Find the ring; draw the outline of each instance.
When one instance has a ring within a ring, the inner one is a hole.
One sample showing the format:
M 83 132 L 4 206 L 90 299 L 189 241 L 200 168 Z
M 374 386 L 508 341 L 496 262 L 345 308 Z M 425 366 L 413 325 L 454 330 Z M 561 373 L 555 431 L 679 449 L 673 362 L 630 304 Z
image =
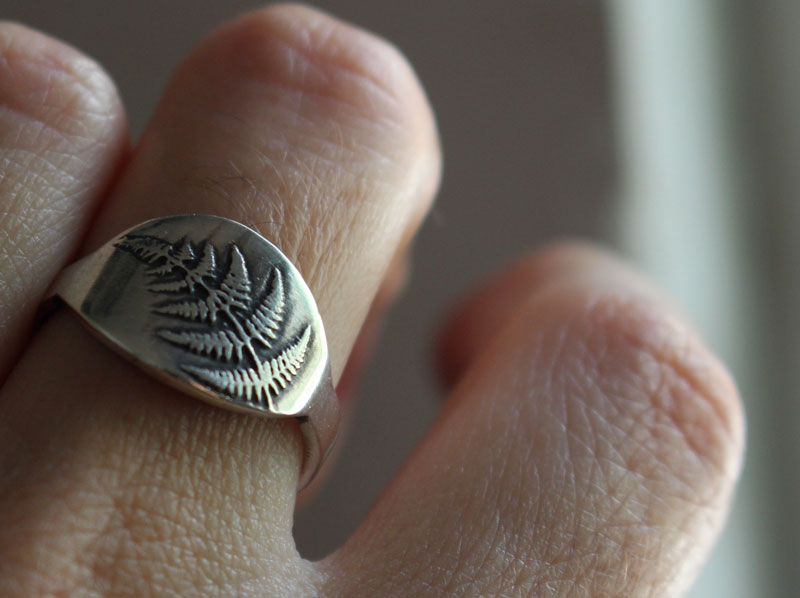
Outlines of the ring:
M 151 374 L 186 393 L 223 408 L 264 417 L 297 419 L 304 443 L 304 454 L 297 490 L 309 483 L 330 451 L 338 430 L 339 405 L 331 378 L 328 349 L 322 321 L 312 294 L 297 269 L 279 249 L 252 229 L 234 221 L 210 215 L 191 214 L 153 219 L 127 230 L 90 255 L 64 269 L 47 295 L 63 300 L 100 339 Z

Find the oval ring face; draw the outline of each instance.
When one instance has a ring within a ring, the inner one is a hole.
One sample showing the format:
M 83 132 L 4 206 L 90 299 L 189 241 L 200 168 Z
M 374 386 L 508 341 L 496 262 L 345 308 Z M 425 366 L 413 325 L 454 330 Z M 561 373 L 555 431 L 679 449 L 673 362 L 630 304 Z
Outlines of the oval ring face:
M 328 362 L 327 345 L 316 303 L 297 269 L 275 246 L 253 230 L 231 220 L 207 215 L 182 215 L 151 220 L 126 231 L 90 257 L 88 265 L 79 263 L 74 279 L 87 276 L 93 280 L 76 308 L 82 317 L 111 345 L 180 389 L 230 409 L 266 415 L 292 416 L 303 414 L 325 374 Z

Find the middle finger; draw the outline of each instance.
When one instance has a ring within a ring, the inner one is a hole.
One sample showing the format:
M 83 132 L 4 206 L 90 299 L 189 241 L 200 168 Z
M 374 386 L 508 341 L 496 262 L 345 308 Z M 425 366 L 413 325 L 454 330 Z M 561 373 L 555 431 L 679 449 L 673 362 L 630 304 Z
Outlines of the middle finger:
M 253 226 L 280 247 L 299 268 L 316 298 L 327 330 L 334 376 L 338 376 L 388 264 L 424 213 L 437 179 L 438 159 L 432 118 L 413 74 L 394 49 L 374 38 L 305 8 L 280 7 L 248 15 L 217 32 L 191 55 L 175 75 L 131 163 L 89 236 L 89 251 L 126 228 L 148 218 L 190 212 L 219 214 Z M 0 396 L 5 418 L 22 433 L 23 451 L 0 455 L 0 465 L 13 465 L 16 473 L 0 485 L 0 562 L 15 565 L 10 575 L 25 576 L 26 565 L 13 562 L 17 555 L 35 554 L 34 545 L 53 547 L 34 564 L 58 587 L 68 577 L 45 563 L 77 561 L 91 581 L 149 596 L 155 579 L 165 579 L 177 596 L 212 583 L 235 587 L 240 577 L 271 576 L 272 585 L 299 566 L 290 535 L 300 444 L 292 427 L 224 412 L 178 395 L 125 363 L 81 331 L 74 318 L 62 312 L 41 331 Z M 23 496 L 50 497 L 35 501 L 22 500 Z

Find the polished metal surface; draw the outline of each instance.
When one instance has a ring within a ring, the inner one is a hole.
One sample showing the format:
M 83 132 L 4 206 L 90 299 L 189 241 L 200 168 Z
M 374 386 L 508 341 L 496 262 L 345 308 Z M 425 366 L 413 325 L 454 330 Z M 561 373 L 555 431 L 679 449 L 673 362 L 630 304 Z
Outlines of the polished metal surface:
M 234 221 L 210 215 L 182 215 L 151 220 L 122 233 L 95 252 L 64 270 L 52 290 L 77 312 L 90 329 L 113 348 L 154 375 L 177 388 L 220 407 L 266 417 L 297 417 L 306 444 L 299 486 L 305 486 L 321 464 L 335 437 L 338 423 L 338 403 L 331 383 L 327 343 L 321 319 L 312 295 L 297 269 L 275 246 L 254 231 Z

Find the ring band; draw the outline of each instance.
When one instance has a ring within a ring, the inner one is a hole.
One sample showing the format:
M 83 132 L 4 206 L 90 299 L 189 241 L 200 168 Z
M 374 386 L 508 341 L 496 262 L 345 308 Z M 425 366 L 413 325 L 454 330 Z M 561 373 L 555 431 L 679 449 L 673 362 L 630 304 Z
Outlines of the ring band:
M 209 215 L 181 215 L 150 220 L 121 233 L 98 250 L 63 270 L 48 295 L 60 298 L 79 315 L 88 328 L 118 352 L 153 375 L 184 392 L 223 408 L 270 418 L 297 418 L 304 442 L 304 456 L 297 489 L 302 489 L 310 482 L 330 450 L 338 431 L 339 405 L 331 379 L 328 349 L 322 321 L 313 297 L 298 270 L 279 249 L 255 231 L 235 221 Z

